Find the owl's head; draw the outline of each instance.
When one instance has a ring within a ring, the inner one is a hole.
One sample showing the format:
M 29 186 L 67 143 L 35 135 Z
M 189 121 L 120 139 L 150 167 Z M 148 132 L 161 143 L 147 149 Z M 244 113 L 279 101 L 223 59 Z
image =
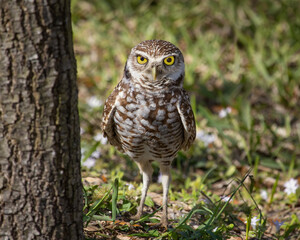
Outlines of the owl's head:
M 132 49 L 127 61 L 125 68 L 125 76 L 134 82 L 138 84 L 147 88 L 161 88 L 173 86 L 182 86 L 185 70 L 184 64 L 184 60 L 183 56 L 181 52 L 176 46 L 169 42 L 161 40 L 147 40 L 142 42 L 136 46 Z

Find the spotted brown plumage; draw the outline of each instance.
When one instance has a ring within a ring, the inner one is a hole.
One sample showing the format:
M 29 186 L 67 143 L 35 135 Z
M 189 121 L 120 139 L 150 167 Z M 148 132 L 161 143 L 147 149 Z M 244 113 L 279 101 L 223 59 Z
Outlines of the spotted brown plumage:
M 134 219 L 140 219 L 145 199 L 153 171 L 151 164 L 152 161 L 159 161 L 162 175 L 163 193 L 163 212 L 161 223 L 167 227 L 167 202 L 168 190 L 170 179 L 170 166 L 177 153 L 180 149 L 187 150 L 194 141 L 196 132 L 195 126 L 194 115 L 190 103 L 188 95 L 182 86 L 184 77 L 184 59 L 182 54 L 178 48 L 169 42 L 161 40 L 148 40 L 139 44 L 132 49 L 127 61 L 122 79 L 105 102 L 102 124 L 102 129 L 109 142 L 119 150 L 127 154 L 130 158 L 136 162 L 143 176 L 143 185 L 142 196 L 138 211 Z M 172 61 L 164 62 L 164 59 L 169 57 L 174 58 L 174 64 Z

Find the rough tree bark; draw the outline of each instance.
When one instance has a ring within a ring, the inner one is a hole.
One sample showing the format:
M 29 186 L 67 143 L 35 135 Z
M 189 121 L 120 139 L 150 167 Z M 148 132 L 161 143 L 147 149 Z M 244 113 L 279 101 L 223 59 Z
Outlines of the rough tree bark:
M 80 139 L 77 103 L 76 66 L 73 50 L 70 11 L 70 0 L 0 0 L 0 239 L 69 239 L 74 240 L 83 238 L 82 223 L 82 190 L 80 168 Z

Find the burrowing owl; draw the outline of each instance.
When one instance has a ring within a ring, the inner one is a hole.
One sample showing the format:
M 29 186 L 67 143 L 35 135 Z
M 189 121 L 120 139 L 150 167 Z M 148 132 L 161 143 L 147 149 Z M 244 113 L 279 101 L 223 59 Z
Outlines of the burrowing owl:
M 188 95 L 183 88 L 183 83 L 185 72 L 184 58 L 180 50 L 175 46 L 169 42 L 161 40 L 147 40 L 139 44 L 132 49 L 125 66 L 124 75 L 122 79 L 106 101 L 104 108 L 102 123 L 102 129 L 109 142 L 127 155 L 137 163 L 143 177 L 143 184 L 141 200 L 136 214 L 132 219 L 139 219 L 141 216 L 147 192 L 151 179 L 153 171 L 151 164 L 152 161 L 159 161 L 162 176 L 163 194 L 163 211 L 161 221 L 162 225 L 166 227 L 168 222 L 167 213 L 167 206 L 168 192 L 170 180 L 170 166 L 177 153 L 181 149 L 187 150 L 191 145 L 195 138 L 195 124 L 194 115 L 190 104 Z

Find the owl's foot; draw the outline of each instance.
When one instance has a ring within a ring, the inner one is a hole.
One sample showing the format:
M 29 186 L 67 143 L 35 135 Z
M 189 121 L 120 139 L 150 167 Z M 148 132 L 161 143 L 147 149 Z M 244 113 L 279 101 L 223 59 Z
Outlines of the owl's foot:
M 164 229 L 165 228 L 166 231 L 168 227 L 168 220 L 166 215 L 162 215 L 161 220 L 161 225 Z
M 140 220 L 142 215 L 142 212 L 138 212 L 137 214 L 129 218 L 132 220 L 136 220 L 134 221 L 139 220 Z

